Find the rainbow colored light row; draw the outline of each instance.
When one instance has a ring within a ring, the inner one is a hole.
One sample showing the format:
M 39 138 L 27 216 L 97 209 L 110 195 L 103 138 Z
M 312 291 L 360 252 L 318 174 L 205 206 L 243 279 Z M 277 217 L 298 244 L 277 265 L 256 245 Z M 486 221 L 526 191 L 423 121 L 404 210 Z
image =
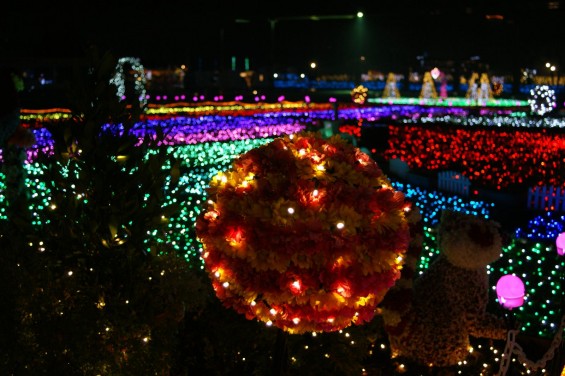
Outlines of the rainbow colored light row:
M 490 99 L 486 101 L 479 101 L 466 98 L 407 98 L 370 98 L 366 101 L 373 104 L 401 105 L 415 105 L 461 107 L 529 107 L 529 101 L 510 99 Z

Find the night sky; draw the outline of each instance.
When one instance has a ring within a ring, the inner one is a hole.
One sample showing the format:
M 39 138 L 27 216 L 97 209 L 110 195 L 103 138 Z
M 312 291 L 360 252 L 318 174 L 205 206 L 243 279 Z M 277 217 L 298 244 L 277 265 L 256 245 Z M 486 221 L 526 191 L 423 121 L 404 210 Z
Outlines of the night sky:
M 53 2 L 34 3 L 16 2 L 3 6 L 0 17 L 0 59 L 3 63 L 25 59 L 64 59 L 81 56 L 88 45 L 95 45 L 116 55 L 139 57 L 145 66 L 157 68 L 186 64 L 194 69 L 208 70 L 229 69 L 233 55 L 239 63 L 249 57 L 251 69 L 260 70 L 274 66 L 298 71 L 306 69 L 310 61 L 317 61 L 320 70 L 340 72 L 355 69 L 361 55 L 367 68 L 386 71 L 395 70 L 418 69 L 422 61 L 431 64 L 435 61 L 451 61 L 457 63 L 476 55 L 493 70 L 513 70 L 521 67 L 540 66 L 548 59 L 560 66 L 565 66 L 565 5 L 563 1 L 529 0 L 496 0 L 484 1 L 460 0 L 305 1 L 270 2 L 266 1 L 125 1 L 79 2 L 63 6 Z M 365 13 L 364 19 L 337 19 L 333 16 L 354 15 L 359 10 Z M 314 21 L 306 17 L 318 15 L 320 20 Z M 269 20 L 277 20 L 273 29 Z

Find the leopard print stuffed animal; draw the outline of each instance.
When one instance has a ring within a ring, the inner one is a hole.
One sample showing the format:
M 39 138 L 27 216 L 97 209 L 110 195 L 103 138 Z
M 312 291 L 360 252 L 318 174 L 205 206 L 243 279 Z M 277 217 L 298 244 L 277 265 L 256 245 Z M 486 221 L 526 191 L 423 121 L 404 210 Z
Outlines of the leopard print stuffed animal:
M 507 334 L 505 323 L 502 319 L 486 312 L 489 289 L 487 265 L 497 260 L 501 256 L 502 238 L 496 222 L 453 211 L 443 211 L 441 218 L 438 233 L 439 256 L 421 276 L 413 278 L 419 256 L 418 248 L 421 244 L 422 234 L 413 228 L 412 245 L 407 254 L 401 279 L 387 294 L 380 307 L 393 356 L 402 356 L 424 365 L 441 367 L 455 365 L 469 355 L 470 344 L 469 336 L 496 339 L 505 339 Z

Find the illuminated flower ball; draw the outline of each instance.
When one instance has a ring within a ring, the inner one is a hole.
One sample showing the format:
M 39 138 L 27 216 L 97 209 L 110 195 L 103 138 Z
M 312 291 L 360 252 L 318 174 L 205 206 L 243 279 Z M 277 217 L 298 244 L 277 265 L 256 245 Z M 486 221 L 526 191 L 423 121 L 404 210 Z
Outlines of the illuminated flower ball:
M 556 108 L 556 98 L 554 90 L 550 89 L 548 85 L 539 85 L 534 88 L 530 90 L 530 99 L 528 100 L 532 112 L 541 116 L 552 111 Z
M 351 91 L 352 102 L 359 104 L 363 104 L 366 102 L 368 95 L 368 89 L 362 85 L 360 85 L 356 87 Z
M 251 319 L 257 319 L 291 333 L 301 333 L 313 331 L 335 331 L 353 324 L 361 324 L 373 319 L 377 305 L 399 277 L 404 255 L 408 247 L 409 235 L 407 216 L 410 206 L 401 192 L 395 191 L 374 160 L 339 136 L 323 139 L 319 133 L 306 132 L 278 138 L 267 144 L 249 151 L 236 159 L 230 170 L 218 173 L 211 181 L 208 190 L 208 206 L 198 217 L 196 223 L 197 236 L 203 245 L 202 256 L 217 296 L 224 304 Z

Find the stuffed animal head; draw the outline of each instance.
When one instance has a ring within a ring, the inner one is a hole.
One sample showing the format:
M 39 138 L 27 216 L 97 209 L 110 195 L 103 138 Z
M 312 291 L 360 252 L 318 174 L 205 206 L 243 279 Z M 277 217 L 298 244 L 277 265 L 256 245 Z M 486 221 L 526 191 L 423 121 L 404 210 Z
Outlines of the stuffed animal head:
M 474 269 L 483 268 L 500 258 L 502 250 L 503 242 L 499 224 L 497 222 L 483 218 L 477 216 L 449 210 L 444 210 L 442 214 L 438 231 L 438 243 L 440 251 L 452 265 L 466 269 Z

